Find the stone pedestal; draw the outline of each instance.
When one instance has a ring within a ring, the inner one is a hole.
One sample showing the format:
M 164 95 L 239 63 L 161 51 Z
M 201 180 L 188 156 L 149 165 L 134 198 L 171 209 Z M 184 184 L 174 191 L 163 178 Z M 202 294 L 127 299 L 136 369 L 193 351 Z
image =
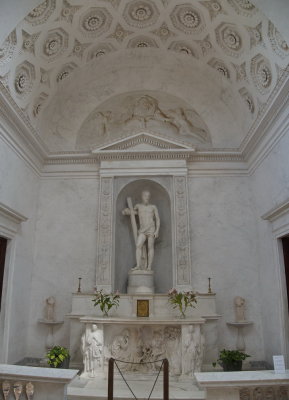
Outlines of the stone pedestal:
M 129 272 L 128 277 L 128 284 L 127 293 L 130 294 L 153 294 L 154 292 L 154 272 L 150 270 L 133 270 Z

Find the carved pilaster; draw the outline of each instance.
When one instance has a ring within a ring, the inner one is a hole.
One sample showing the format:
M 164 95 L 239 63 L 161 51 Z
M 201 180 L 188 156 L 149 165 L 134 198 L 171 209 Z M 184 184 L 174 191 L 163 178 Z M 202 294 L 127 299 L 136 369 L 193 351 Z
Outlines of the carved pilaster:
M 187 183 L 187 179 L 186 176 L 175 176 L 174 179 L 175 212 L 175 221 L 176 243 L 176 281 L 177 285 L 191 286 L 191 271 L 190 248 L 189 228 L 188 217 Z
M 111 286 L 112 282 L 111 274 L 112 272 L 112 253 L 113 245 L 112 247 L 113 219 L 113 178 L 105 177 L 101 178 L 100 189 L 100 196 L 98 222 L 98 237 L 96 275 L 96 286 Z

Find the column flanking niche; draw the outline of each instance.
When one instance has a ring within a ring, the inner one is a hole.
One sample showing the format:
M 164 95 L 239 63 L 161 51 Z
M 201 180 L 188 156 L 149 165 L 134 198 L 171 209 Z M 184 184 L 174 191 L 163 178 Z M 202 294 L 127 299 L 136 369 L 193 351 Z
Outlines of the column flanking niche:
M 156 243 L 156 258 L 155 262 L 160 264 L 155 266 L 156 285 L 160 292 L 165 292 L 169 287 L 173 286 L 184 290 L 192 287 L 192 270 L 190 252 L 189 218 L 187 178 L 187 160 L 194 151 L 192 147 L 151 134 L 144 132 L 94 150 L 93 152 L 100 161 L 100 180 L 99 205 L 97 226 L 98 232 L 96 270 L 96 287 L 108 290 L 116 290 L 120 284 L 122 292 L 124 287 L 118 267 L 122 269 L 125 277 L 128 270 L 133 267 L 134 247 L 129 232 L 128 220 L 120 219 L 121 208 L 126 206 L 125 202 L 128 195 L 133 196 L 133 201 L 137 202 L 141 188 L 148 188 L 152 193 L 152 203 L 155 202 L 161 213 L 161 230 L 163 226 L 162 237 Z M 120 254 L 121 245 L 127 243 L 127 250 L 133 255 Z M 158 273 L 166 276 L 162 283 Z M 127 257 L 127 266 L 122 257 Z M 161 259 L 157 257 L 162 253 Z M 125 240 L 123 235 L 128 235 Z

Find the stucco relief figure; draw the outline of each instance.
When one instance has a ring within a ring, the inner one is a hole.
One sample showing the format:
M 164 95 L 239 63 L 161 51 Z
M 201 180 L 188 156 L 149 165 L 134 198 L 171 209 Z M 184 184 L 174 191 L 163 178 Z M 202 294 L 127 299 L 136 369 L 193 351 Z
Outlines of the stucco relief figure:
M 103 343 L 102 336 L 102 332 L 98 329 L 97 325 L 92 325 L 91 329 L 86 329 L 86 332 L 82 335 L 81 342 L 81 348 L 83 356 L 84 372 L 88 374 L 90 377 L 94 377 L 97 371 L 101 368 L 102 364 L 102 347 Z
M 154 252 L 155 240 L 159 237 L 160 221 L 158 210 L 155 205 L 150 204 L 150 192 L 145 189 L 142 193 L 142 203 L 136 204 L 134 209 L 130 198 L 127 199 L 128 207 L 123 211 L 123 215 L 127 215 L 131 217 L 132 228 L 133 230 L 136 247 L 136 267 L 131 270 L 151 270 L 154 257 Z M 136 217 L 138 216 L 139 225 L 137 228 Z
M 164 335 L 166 352 L 166 356 L 168 359 L 170 367 L 170 372 L 172 376 L 176 376 L 181 374 L 181 365 L 182 361 L 180 355 L 179 356 L 178 351 L 180 344 L 180 337 L 181 335 L 180 328 L 174 327 L 166 327 L 165 330 Z
M 236 296 L 234 300 L 235 312 L 235 316 L 236 322 L 242 322 L 246 320 L 245 315 L 245 299 L 239 296 Z
M 45 319 L 48 321 L 55 321 L 55 304 L 56 302 L 55 297 L 51 296 L 46 299 L 45 315 Z
M 183 359 L 182 366 L 183 364 L 182 373 L 185 375 L 192 375 L 195 369 L 195 348 L 196 344 L 194 340 L 194 329 L 193 325 L 189 325 L 183 328 L 182 342 L 183 344 Z
M 127 361 L 129 356 L 128 351 L 130 343 L 130 334 L 129 330 L 125 329 L 121 334 L 116 336 L 113 340 L 111 346 L 111 355 L 116 359 Z

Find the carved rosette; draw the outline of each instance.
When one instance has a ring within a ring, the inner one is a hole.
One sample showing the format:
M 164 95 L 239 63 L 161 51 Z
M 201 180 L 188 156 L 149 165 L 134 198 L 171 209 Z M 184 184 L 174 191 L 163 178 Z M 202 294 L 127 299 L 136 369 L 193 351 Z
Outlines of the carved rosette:
M 98 231 L 98 238 L 96 274 L 96 285 L 111 285 L 111 275 L 112 253 L 112 234 L 113 228 L 112 224 L 113 208 L 112 204 L 113 200 L 113 178 L 101 178 L 100 200 Z
M 175 7 L 171 15 L 171 20 L 176 29 L 180 30 L 187 34 L 200 33 L 204 28 L 204 21 L 201 12 L 194 7 L 191 6 L 191 4 L 182 4 L 184 5 L 179 5 Z
M 225 23 L 221 23 L 216 29 L 216 38 L 217 42 L 227 55 L 235 57 L 239 56 L 243 49 L 243 45 L 241 35 L 238 31 L 236 25 Z
M 178 176 L 174 178 L 175 209 L 176 221 L 176 229 L 176 275 L 177 285 L 191 285 L 191 277 L 190 244 L 188 218 L 187 186 L 187 180 L 185 176 Z
M 150 0 L 135 0 L 129 2 L 126 6 L 124 11 L 123 16 L 128 25 L 137 28 L 146 28 L 154 24 L 158 20 L 159 16 L 159 12 L 154 2 Z
M 260 54 L 256 55 L 251 61 L 251 74 L 254 84 L 261 94 L 266 94 L 270 89 L 272 82 L 272 72 L 270 64 L 268 60 Z
M 110 13 L 104 8 L 99 7 L 92 7 L 81 16 L 79 25 L 80 29 L 85 36 L 94 38 L 95 37 L 103 34 L 108 31 L 111 25 L 112 21 L 112 17 Z
M 250 93 L 249 93 L 245 87 L 242 87 L 239 91 L 240 94 L 244 100 L 249 110 L 252 114 L 254 114 L 255 108 L 254 101 Z
M 170 50 L 183 54 L 192 56 L 198 58 L 198 56 L 195 50 L 192 45 L 187 43 L 183 41 L 175 41 L 170 44 L 169 49 Z

